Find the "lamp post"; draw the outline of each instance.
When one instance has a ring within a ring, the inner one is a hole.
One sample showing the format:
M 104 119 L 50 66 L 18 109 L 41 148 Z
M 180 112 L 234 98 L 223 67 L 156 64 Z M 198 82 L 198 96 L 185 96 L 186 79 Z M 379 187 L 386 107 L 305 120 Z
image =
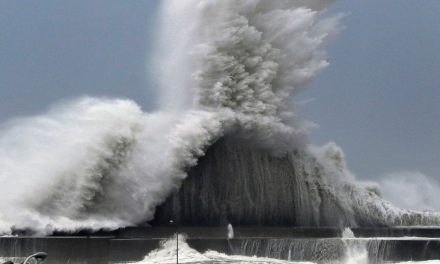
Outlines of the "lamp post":
M 36 260 L 38 264 L 39 263 L 44 262 L 44 261 L 47 257 L 47 253 L 43 252 L 37 252 L 39 253 L 35 253 L 27 257 L 23 263 L 24 264 L 29 264 L 31 260 Z
M 178 236 L 178 227 L 177 223 L 172 220 L 169 221 L 170 224 L 175 226 L 176 242 L 176 263 L 178 264 L 179 262 L 179 253 L 178 249 L 179 245 Z

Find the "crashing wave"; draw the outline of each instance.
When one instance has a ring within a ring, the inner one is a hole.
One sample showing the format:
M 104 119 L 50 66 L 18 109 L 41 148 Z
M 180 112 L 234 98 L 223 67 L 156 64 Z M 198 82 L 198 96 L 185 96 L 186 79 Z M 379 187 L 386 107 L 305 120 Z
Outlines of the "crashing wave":
M 152 225 L 166 225 L 170 219 L 174 219 L 182 225 L 209 226 L 226 226 L 228 222 L 236 226 L 305 226 L 364 227 L 423 225 L 439 225 L 438 213 L 430 212 L 419 212 L 401 209 L 382 199 L 376 189 L 358 184 L 345 165 L 342 150 L 333 143 L 320 147 L 309 146 L 305 149 L 293 151 L 281 156 L 275 156 L 269 151 L 257 146 L 251 142 L 229 134 L 209 147 L 204 157 L 200 158 L 197 166 L 189 170 L 189 176 L 183 183 L 179 191 L 170 196 L 165 203 L 159 206 Z
M 138 224 L 154 218 L 155 208 L 166 200 L 170 193 L 179 188 L 188 171 L 214 142 L 230 133 L 268 151 L 271 156 L 301 165 L 301 160 L 313 159 L 315 173 L 312 183 L 305 179 L 306 189 L 312 195 L 319 189 L 337 202 L 340 211 L 350 219 L 354 217 L 370 219 L 372 211 L 379 222 L 390 224 L 413 224 L 438 223 L 440 218 L 437 213 L 419 213 L 397 209 L 379 198 L 376 193 L 355 185 L 345 167 L 342 153 L 333 144 L 319 150 L 307 144 L 307 132 L 312 125 L 296 116 L 292 98 L 320 71 L 328 65 L 321 47 L 327 38 L 337 32 L 339 17 L 325 17 L 325 10 L 334 1 L 234 0 L 167 0 L 162 3 L 162 22 L 157 52 L 158 73 L 161 92 L 161 111 L 145 114 L 133 101 L 85 98 L 55 107 L 43 115 L 11 121 L 3 125 L 0 134 L 0 177 L 4 191 L 0 195 L 0 233 L 10 233 L 15 229 L 31 229 L 41 233 L 49 233 L 55 230 L 110 229 Z M 318 195 L 309 201 L 315 211 L 328 211 L 324 202 L 315 207 L 322 197 Z M 314 218 L 313 214 L 302 217 Z

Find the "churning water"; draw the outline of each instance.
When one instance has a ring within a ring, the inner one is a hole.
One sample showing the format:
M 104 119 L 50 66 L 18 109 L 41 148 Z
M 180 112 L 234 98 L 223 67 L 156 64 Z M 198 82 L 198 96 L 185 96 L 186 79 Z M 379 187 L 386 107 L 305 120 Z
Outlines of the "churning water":
M 207 161 L 208 166 L 230 159 L 241 185 L 226 184 L 224 200 L 218 200 L 225 205 L 235 205 L 219 213 L 234 212 L 240 217 L 241 203 L 255 205 L 249 211 L 261 224 L 282 213 L 299 225 L 317 226 L 322 225 L 343 226 L 382 225 L 440 225 L 440 213 L 401 209 L 382 199 L 378 187 L 359 184 L 347 168 L 343 152 L 334 142 L 318 148 L 308 142 L 307 135 L 313 124 L 299 118 L 292 98 L 329 63 L 321 46 L 338 31 L 340 16 L 328 17 L 325 12 L 334 0 L 164 0 L 162 4 L 160 33 L 157 42 L 156 59 L 150 62 L 156 64 L 160 95 L 160 107 L 156 112 L 144 113 L 134 101 L 118 99 L 83 98 L 54 106 L 47 113 L 32 117 L 11 120 L 0 127 L 0 179 L 3 188 L 0 194 L 0 234 L 10 234 L 17 230 L 31 230 L 37 234 L 50 234 L 57 230 L 68 231 L 110 229 L 137 225 L 154 219 L 156 210 L 185 180 L 190 169 L 198 166 L 198 162 L 215 143 L 230 135 L 247 144 L 236 144 L 234 151 L 212 154 L 213 162 Z M 228 256 L 212 251 L 201 254 L 193 250 L 182 239 L 179 257 L 181 263 L 287 263 L 316 252 L 321 257 L 315 262 L 364 263 L 375 261 L 369 252 L 381 252 L 383 245 L 380 239 L 361 240 L 348 237 L 331 241 L 286 239 L 265 241 L 253 240 L 241 241 L 235 256 Z M 149 254 L 142 263 L 174 263 L 174 240 L 168 240 L 159 249 Z M 216 174 L 217 187 L 232 180 L 224 165 Z M 238 202 L 227 195 L 240 191 L 237 186 L 255 186 L 242 191 L 243 199 Z M 258 192 L 265 193 L 259 200 L 243 200 Z M 245 257 L 240 255 L 263 255 L 269 258 Z M 272 202 L 288 207 L 271 207 Z M 210 189 L 202 189 L 206 198 Z M 200 173 L 204 177 L 211 177 L 210 173 Z
M 343 249 L 344 253 L 338 257 L 331 259 L 322 258 L 312 262 L 306 261 L 290 260 L 301 258 L 301 254 L 311 246 L 310 243 L 300 240 L 296 242 L 296 246 L 290 247 L 289 252 L 290 257 L 286 260 L 282 260 L 278 258 L 270 257 L 262 257 L 238 255 L 227 255 L 214 251 L 209 251 L 201 253 L 189 247 L 185 240 L 184 236 L 179 236 L 179 263 L 238 263 L 265 264 L 312 263 L 345 264 L 358 264 L 385 263 L 378 258 L 374 259 L 369 258 L 367 241 L 354 241 L 354 238 L 346 238 L 353 241 L 345 241 L 345 238 L 336 240 L 333 248 L 320 248 L 321 253 L 321 257 L 335 256 L 340 254 L 339 250 Z M 176 263 L 177 256 L 176 243 L 176 239 L 172 238 L 163 242 L 160 248 L 150 253 L 141 262 L 136 262 L 137 264 L 158 263 Z M 435 264 L 439 264 L 440 260 L 429 260 L 427 261 L 389 262 L 386 263 L 412 263 Z M 341 242 L 345 247 L 338 247 Z M 330 251 L 335 249 L 335 253 Z M 377 240 L 374 238 L 368 240 Z M 379 255 L 381 251 L 377 251 Z

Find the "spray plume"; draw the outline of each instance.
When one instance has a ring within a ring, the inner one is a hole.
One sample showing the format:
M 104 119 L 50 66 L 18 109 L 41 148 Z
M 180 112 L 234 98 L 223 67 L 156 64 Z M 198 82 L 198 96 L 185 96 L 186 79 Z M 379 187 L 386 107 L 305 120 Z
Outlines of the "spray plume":
M 4 190 L 0 195 L 0 232 L 9 233 L 14 229 L 31 229 L 43 234 L 58 230 L 74 231 L 80 229 L 109 229 L 138 224 L 152 219 L 156 208 L 185 179 L 187 169 L 197 164 L 197 160 L 212 143 L 227 133 L 236 133 L 251 139 L 278 154 L 297 148 L 304 148 L 312 155 L 322 158 L 323 167 L 328 167 L 329 179 L 341 173 L 343 161 L 334 162 L 338 152 L 331 154 L 331 148 L 326 148 L 327 156 L 306 146 L 306 136 L 311 124 L 297 119 L 291 99 L 317 74 L 329 64 L 320 48 L 327 38 L 337 32 L 339 17 L 325 18 L 324 11 L 334 1 L 312 0 L 291 1 L 281 0 L 167 0 L 162 3 L 161 28 L 156 51 L 161 98 L 159 111 L 145 114 L 133 101 L 85 98 L 54 107 L 44 115 L 15 120 L 3 125 L 0 134 L 0 178 Z

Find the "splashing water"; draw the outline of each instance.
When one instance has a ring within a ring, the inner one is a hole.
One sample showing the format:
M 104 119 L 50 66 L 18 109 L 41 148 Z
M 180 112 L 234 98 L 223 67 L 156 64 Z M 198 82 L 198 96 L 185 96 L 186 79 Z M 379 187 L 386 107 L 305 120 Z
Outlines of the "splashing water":
M 179 263 L 246 263 L 269 264 L 286 264 L 291 263 L 306 264 L 312 262 L 293 262 L 274 259 L 242 256 L 227 255 L 213 251 L 208 251 L 203 254 L 191 248 L 187 243 L 184 235 L 179 235 Z M 176 237 L 163 241 L 160 248 L 151 252 L 141 261 L 136 264 L 157 263 L 176 263 Z
M 204 253 L 201 253 L 191 248 L 187 243 L 184 235 L 179 234 L 179 263 L 197 263 L 201 264 L 206 263 L 238 263 L 267 264 L 311 264 L 315 262 L 293 261 L 288 261 L 264 257 L 229 255 L 210 250 Z M 141 261 L 135 264 L 158 263 L 176 263 L 176 254 L 177 250 L 176 245 L 176 238 L 174 237 L 162 242 L 160 248 L 157 249 L 151 252 Z M 353 244 L 347 244 L 347 254 L 340 260 L 334 260 L 330 261 L 322 260 L 318 263 L 333 264 L 369 264 L 366 248 L 362 248 Z M 403 263 L 434 264 L 439 264 L 440 260 L 430 260 L 426 261 L 419 261 L 397 262 L 395 264 Z
M 178 49 L 170 48 L 160 53 L 163 57 L 161 65 L 168 69 L 162 73 L 163 93 L 168 105 L 182 105 L 181 100 L 190 102 L 178 113 L 168 110 L 151 114 L 143 113 L 134 102 L 127 100 L 109 100 L 86 98 L 54 107 L 46 114 L 29 118 L 13 120 L 3 126 L 0 135 L 0 177 L 5 187 L 0 200 L 0 230 L 6 234 L 17 228 L 29 228 L 45 233 L 57 230 L 112 228 L 136 224 L 153 218 L 155 208 L 186 176 L 185 169 L 196 164 L 196 160 L 212 142 L 228 131 L 240 127 L 244 134 L 261 139 L 268 147 L 278 141 L 280 146 L 288 142 L 299 143 L 306 127 L 292 126 L 284 120 L 292 119 L 285 104 L 290 96 L 327 64 L 322 53 L 317 50 L 328 34 L 335 30 L 336 19 L 322 20 L 319 11 L 297 4 L 287 4 L 283 1 L 264 2 L 260 1 L 179 1 L 164 2 L 163 19 L 173 21 L 183 19 L 191 21 L 180 34 L 181 44 Z M 164 24 L 162 32 L 164 40 L 174 26 Z M 189 7 L 194 9 L 191 16 L 186 11 Z M 273 151 L 279 150 L 274 144 Z
M 335 194 L 346 189 L 351 174 L 345 167 L 342 152 L 333 144 L 320 148 L 307 145 L 307 133 L 311 125 L 296 116 L 291 98 L 296 94 L 320 71 L 329 64 L 320 48 L 327 38 L 337 32 L 339 17 L 325 18 L 324 11 L 334 1 L 188 0 L 167 0 L 163 2 L 161 33 L 158 43 L 156 63 L 160 69 L 158 73 L 161 92 L 161 110 L 153 113 L 144 113 L 133 101 L 85 98 L 55 106 L 43 115 L 13 120 L 1 126 L 0 137 L 0 179 L 4 190 L 0 195 L 0 233 L 10 233 L 15 229 L 31 229 L 43 235 L 58 230 L 74 231 L 80 229 L 111 229 L 138 224 L 154 218 L 155 209 L 185 179 L 187 169 L 197 164 L 197 160 L 212 143 L 227 133 L 236 134 L 247 138 L 279 155 L 300 148 L 320 162 L 323 169 L 322 186 L 333 188 Z M 360 215 L 374 212 L 386 223 L 396 224 L 404 217 L 411 219 L 412 211 L 399 210 L 363 188 L 350 185 L 349 191 L 340 192 L 347 212 L 358 211 Z M 417 223 L 438 223 L 438 214 L 416 215 Z
M 367 246 L 365 242 L 354 241 L 355 237 L 354 234 L 350 228 L 345 228 L 343 231 L 342 236 L 342 240 L 344 243 L 346 247 L 346 254 L 344 263 L 347 264 L 367 264 L 369 263 L 368 259 L 368 255 Z

